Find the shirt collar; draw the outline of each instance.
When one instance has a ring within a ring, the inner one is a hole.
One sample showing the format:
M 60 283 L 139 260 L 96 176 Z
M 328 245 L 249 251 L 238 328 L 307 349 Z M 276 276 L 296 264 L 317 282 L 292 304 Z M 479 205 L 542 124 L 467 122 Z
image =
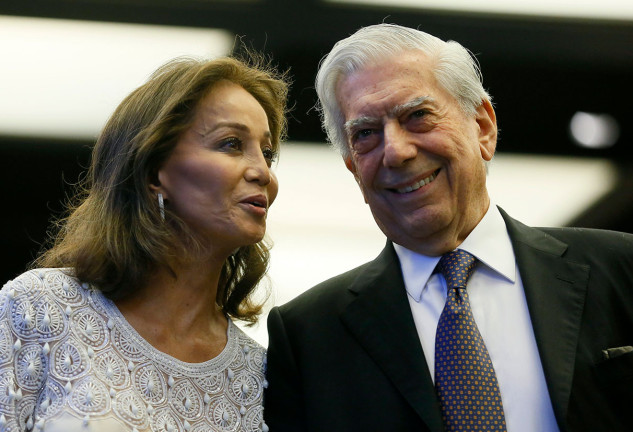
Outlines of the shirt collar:
M 481 262 L 508 280 L 514 282 L 516 278 L 516 269 L 515 258 L 510 238 L 503 219 L 497 207 L 491 202 L 488 210 L 480 222 L 458 247 L 472 254 Z M 419 301 L 430 277 L 431 277 L 440 257 L 426 256 L 412 251 L 400 245 L 394 243 L 394 248 L 399 258 L 407 292 L 415 301 Z

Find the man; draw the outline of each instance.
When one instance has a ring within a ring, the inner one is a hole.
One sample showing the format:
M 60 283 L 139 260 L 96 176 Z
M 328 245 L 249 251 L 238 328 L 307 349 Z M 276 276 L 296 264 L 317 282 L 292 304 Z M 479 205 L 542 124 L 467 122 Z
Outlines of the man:
M 365 28 L 337 43 L 321 65 L 316 82 L 325 129 L 331 142 L 337 146 L 388 242 L 381 254 L 373 261 L 323 283 L 269 314 L 268 386 L 265 396 L 265 418 L 272 431 L 403 431 L 486 430 L 529 431 L 632 431 L 633 423 L 625 415 L 633 396 L 633 235 L 585 229 L 530 229 L 491 204 L 486 187 L 486 165 L 494 155 L 497 137 L 496 116 L 474 60 L 460 44 L 440 40 L 421 31 L 385 24 Z M 461 282 L 454 284 L 451 271 L 444 271 L 456 257 L 470 262 Z M 455 327 L 450 319 L 467 320 L 468 333 L 454 338 Z

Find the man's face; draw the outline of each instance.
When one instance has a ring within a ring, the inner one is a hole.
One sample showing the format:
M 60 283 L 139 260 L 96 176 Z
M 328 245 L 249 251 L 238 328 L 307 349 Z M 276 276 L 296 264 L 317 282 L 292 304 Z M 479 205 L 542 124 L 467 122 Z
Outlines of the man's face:
M 341 79 L 337 87 L 338 100 L 343 112 L 350 154 L 346 162 L 356 179 L 377 223 L 388 238 L 412 250 L 428 255 L 439 255 L 458 246 L 482 218 L 489 204 L 485 183 L 486 177 L 484 161 L 492 158 L 496 144 L 496 123 L 493 109 L 488 102 L 483 102 L 475 114 L 469 115 L 464 113 L 454 98 L 437 83 L 431 71 L 432 65 L 420 52 L 410 51 L 381 61 Z

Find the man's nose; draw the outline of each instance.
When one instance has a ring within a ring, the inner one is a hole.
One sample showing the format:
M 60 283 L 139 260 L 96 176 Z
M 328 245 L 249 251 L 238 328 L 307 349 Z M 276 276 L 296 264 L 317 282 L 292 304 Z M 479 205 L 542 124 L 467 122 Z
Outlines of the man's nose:
M 399 167 L 406 163 L 407 161 L 415 158 L 417 154 L 417 146 L 412 142 L 409 134 L 401 126 L 398 122 L 392 122 L 384 126 L 384 165 L 390 167 Z

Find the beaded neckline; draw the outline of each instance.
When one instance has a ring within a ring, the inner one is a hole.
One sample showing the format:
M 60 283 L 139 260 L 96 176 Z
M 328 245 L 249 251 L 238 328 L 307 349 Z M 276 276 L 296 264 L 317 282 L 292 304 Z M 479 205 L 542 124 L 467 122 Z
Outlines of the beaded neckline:
M 236 328 L 231 319 L 227 317 L 228 324 L 227 329 L 227 343 L 223 350 L 214 358 L 198 363 L 185 362 L 159 350 L 152 345 L 138 333 L 134 327 L 129 323 L 113 301 L 105 297 L 101 291 L 90 286 L 86 287 L 90 292 L 91 297 L 94 301 L 97 308 L 103 308 L 112 321 L 107 325 L 117 327 L 124 333 L 127 338 L 131 340 L 141 348 L 140 350 L 154 361 L 171 369 L 175 367 L 180 370 L 186 370 L 193 375 L 206 374 L 210 369 L 214 370 L 227 368 L 234 357 L 235 350 L 238 348 L 236 343 L 238 339 L 235 335 Z

